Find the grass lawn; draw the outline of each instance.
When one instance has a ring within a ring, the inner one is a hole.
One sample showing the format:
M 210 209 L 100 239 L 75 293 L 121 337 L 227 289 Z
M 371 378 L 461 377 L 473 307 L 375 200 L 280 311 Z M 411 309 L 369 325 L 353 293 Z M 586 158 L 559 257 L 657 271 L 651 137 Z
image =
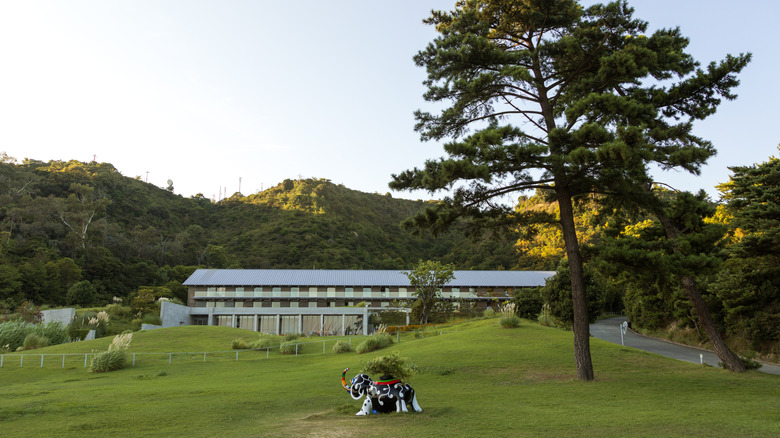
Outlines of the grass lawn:
M 167 356 L 141 356 L 135 367 L 98 375 L 83 368 L 84 357 L 68 359 L 64 368 L 56 357 L 39 368 L 40 353 L 85 353 L 106 348 L 111 338 L 50 347 L 29 353 L 30 366 L 19 367 L 19 354 L 6 354 L 0 373 L 0 435 L 4 437 L 56 436 L 185 436 L 189 437 L 308 436 L 383 437 L 392 435 L 421 437 L 614 436 L 688 436 L 717 437 L 780 436 L 780 377 L 756 372 L 735 375 L 723 370 L 676 361 L 592 339 L 591 347 L 597 381 L 587 383 L 576 380 L 571 333 L 524 321 L 519 329 L 500 329 L 496 319 L 461 323 L 451 328 L 457 332 L 415 340 L 410 334 L 386 350 L 363 355 L 331 353 L 332 340 L 327 340 L 324 355 L 322 342 L 307 345 L 298 358 L 263 352 L 242 352 L 238 362 L 233 352 L 203 360 L 201 355 L 177 356 L 169 366 Z M 354 417 L 362 402 L 352 400 L 340 386 L 341 370 L 350 367 L 349 378 L 360 370 L 362 361 L 394 350 L 411 359 L 420 370 L 411 381 L 424 412 Z M 193 352 L 230 350 L 231 341 L 239 337 L 254 338 L 255 334 L 234 328 L 193 326 L 135 333 L 129 352 Z

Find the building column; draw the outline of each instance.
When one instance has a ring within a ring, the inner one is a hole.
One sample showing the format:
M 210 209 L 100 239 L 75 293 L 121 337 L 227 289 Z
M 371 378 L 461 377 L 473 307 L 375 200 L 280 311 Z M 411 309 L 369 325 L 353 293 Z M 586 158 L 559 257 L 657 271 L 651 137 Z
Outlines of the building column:
M 346 334 L 345 330 L 346 326 L 346 315 L 344 314 L 342 314 L 342 323 L 341 332 L 341 336 L 345 336 Z
M 237 320 L 237 315 L 235 314 L 232 315 L 231 326 L 232 328 L 236 328 L 237 326 L 236 322 Z
M 364 316 L 363 323 L 363 335 L 368 335 L 368 327 L 369 323 L 368 308 L 364 306 L 363 310 L 364 314 L 362 315 Z
M 213 308 L 209 308 L 208 313 L 208 317 L 207 315 L 208 321 L 208 326 L 212 326 L 213 324 Z
M 324 334 L 324 314 L 321 314 L 320 317 L 320 335 L 323 336 Z
M 280 335 L 281 334 L 280 321 L 281 319 L 279 314 L 277 314 L 275 320 L 276 321 L 275 328 L 275 333 L 276 335 Z
M 304 315 L 300 314 L 298 316 L 298 333 L 303 333 L 303 323 L 302 318 L 303 320 L 303 316 Z
M 259 331 L 259 321 L 260 315 L 255 315 L 254 318 L 254 326 L 253 330 L 256 332 Z

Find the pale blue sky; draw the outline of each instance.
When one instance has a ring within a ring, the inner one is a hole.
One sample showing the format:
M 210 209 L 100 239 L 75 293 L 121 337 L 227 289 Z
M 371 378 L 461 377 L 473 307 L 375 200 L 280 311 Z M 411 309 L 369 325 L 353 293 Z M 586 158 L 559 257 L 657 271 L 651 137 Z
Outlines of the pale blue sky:
M 391 175 L 443 154 L 439 143 L 421 143 L 413 130 L 415 109 L 429 108 L 422 98 L 425 72 L 413 64 L 412 57 L 437 35 L 420 21 L 433 9 L 451 9 L 454 0 L 402 0 L 379 2 L 365 0 L 299 1 L 292 2 L 167 0 L 149 1 L 72 0 L 66 1 L 0 0 L 0 149 L 17 158 L 97 160 L 113 163 L 125 176 L 140 176 L 161 187 L 173 179 L 176 194 L 218 196 L 219 187 L 227 187 L 228 196 L 239 189 L 249 195 L 289 178 L 310 177 L 326 178 L 359 191 L 385 193 Z M 705 189 L 715 196 L 714 185 L 728 180 L 727 166 L 752 164 L 777 154 L 780 90 L 777 84 L 780 1 L 635 0 L 636 16 L 650 22 L 650 29 L 678 26 L 692 40 L 689 50 L 703 65 L 730 53 L 753 52 L 754 60 L 742 74 L 738 100 L 724 103 L 715 115 L 695 126 L 697 134 L 712 141 L 719 152 L 698 178 L 678 173 L 659 174 L 658 179 L 685 190 Z M 430 199 L 427 193 L 393 193 L 397 197 Z

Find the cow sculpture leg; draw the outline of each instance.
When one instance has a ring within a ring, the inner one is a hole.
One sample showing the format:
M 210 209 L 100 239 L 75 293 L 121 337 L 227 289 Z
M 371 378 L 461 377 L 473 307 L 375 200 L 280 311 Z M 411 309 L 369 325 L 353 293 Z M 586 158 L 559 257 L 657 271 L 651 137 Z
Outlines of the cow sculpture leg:
M 357 416 L 362 416 L 369 415 L 371 414 L 373 409 L 373 405 L 370 397 L 366 397 L 362 406 L 361 410 L 356 413 Z

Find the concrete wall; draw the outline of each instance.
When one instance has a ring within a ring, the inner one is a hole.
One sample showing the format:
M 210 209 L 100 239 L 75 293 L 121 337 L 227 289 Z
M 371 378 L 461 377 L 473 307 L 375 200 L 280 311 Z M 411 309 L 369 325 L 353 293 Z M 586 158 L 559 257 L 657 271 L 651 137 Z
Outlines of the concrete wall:
M 56 322 L 61 322 L 65 327 L 69 326 L 72 320 L 75 315 L 75 308 L 64 308 L 66 309 L 61 309 L 45 310 L 41 312 L 43 315 L 43 323 Z
M 162 323 L 162 327 L 175 327 L 183 325 L 190 325 L 190 319 L 191 307 L 180 305 L 165 301 L 161 302 L 160 316 Z

